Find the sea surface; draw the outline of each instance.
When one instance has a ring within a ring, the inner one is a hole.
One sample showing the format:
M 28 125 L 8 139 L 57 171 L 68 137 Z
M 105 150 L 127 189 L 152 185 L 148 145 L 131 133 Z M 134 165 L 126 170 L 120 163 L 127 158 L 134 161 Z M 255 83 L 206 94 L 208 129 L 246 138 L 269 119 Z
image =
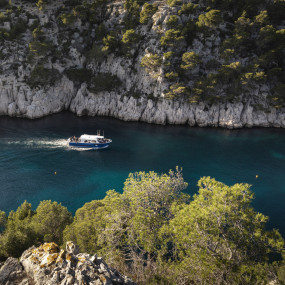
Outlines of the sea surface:
M 107 190 L 112 189 L 122 192 L 124 182 L 130 172 L 153 170 L 160 173 L 165 172 L 178 166 L 182 167 L 185 180 L 189 183 L 188 193 L 193 194 L 197 192 L 197 182 L 201 176 L 210 176 L 229 185 L 236 183 L 250 183 L 255 194 L 254 206 L 256 210 L 270 217 L 269 228 L 278 228 L 285 238 L 285 129 L 266 129 L 262 128 L 254 129 L 228 130 L 213 128 L 192 128 L 185 126 L 163 126 L 134 122 L 124 122 L 109 118 L 87 117 L 77 117 L 70 113 L 66 112 L 35 120 L 29 120 L 16 118 L 0 117 L 0 210 L 6 211 L 15 210 L 25 200 L 31 203 L 35 209 L 41 200 L 49 200 L 61 202 L 65 206 L 73 213 L 86 202 L 104 197 Z M 96 134 L 97 129 L 104 130 L 105 136 L 114 140 L 109 149 L 82 151 L 69 149 L 66 145 L 66 139 L 74 135 L 79 136 L 83 134 Z

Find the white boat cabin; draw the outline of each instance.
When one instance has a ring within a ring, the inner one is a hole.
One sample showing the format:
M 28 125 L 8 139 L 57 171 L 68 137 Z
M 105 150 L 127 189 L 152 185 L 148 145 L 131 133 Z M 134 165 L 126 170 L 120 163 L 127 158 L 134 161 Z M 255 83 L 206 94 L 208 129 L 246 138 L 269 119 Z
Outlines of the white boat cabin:
M 81 135 L 79 139 L 84 142 L 87 141 L 93 141 L 97 142 L 99 138 L 100 139 L 104 139 L 104 136 L 96 135 L 91 135 L 83 134 L 85 135 Z

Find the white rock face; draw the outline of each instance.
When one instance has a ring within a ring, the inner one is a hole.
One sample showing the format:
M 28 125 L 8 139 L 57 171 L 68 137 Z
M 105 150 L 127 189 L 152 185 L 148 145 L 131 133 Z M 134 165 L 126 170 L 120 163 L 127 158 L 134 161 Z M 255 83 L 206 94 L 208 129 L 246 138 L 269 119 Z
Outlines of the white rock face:
M 83 83 L 77 91 L 72 82 L 65 77 L 55 86 L 44 89 L 32 90 L 26 85 L 10 78 L 10 82 L 0 86 L 0 115 L 5 115 L 29 118 L 31 119 L 38 118 L 65 110 L 69 110 L 75 113 L 79 116 L 85 115 L 94 116 L 109 116 L 126 121 L 142 121 L 150 123 L 163 124 L 188 124 L 189 126 L 212 127 L 219 127 L 232 129 L 246 127 L 285 127 L 285 115 L 284 110 L 279 110 L 272 108 L 265 112 L 260 110 L 256 110 L 248 104 L 238 103 L 217 104 L 210 106 L 203 103 L 193 104 L 177 101 L 173 101 L 161 98 L 153 100 L 148 99 L 144 96 L 138 99 L 113 92 L 99 92 L 95 94 L 91 93 Z
M 272 126 L 277 127 L 285 127 L 285 113 L 279 112 L 272 107 L 269 112 L 257 111 L 252 107 L 242 103 L 230 104 L 220 104 L 209 106 L 203 103 L 197 104 L 191 104 L 163 99 L 159 99 L 155 101 L 145 98 L 136 99 L 132 97 L 122 96 L 113 92 L 102 92 L 97 94 L 93 94 L 88 91 L 84 85 L 78 91 L 76 95 L 71 101 L 70 110 L 78 115 L 101 116 L 110 116 L 127 121 L 142 121 L 150 123 L 163 124 L 187 124 L 191 126 L 197 125 L 201 127 L 211 126 L 212 127 L 220 127 L 232 129 L 236 128 L 257 126 L 268 127 Z
M 7 115 L 11 116 L 24 117 L 32 119 L 41 117 L 45 116 L 49 114 L 55 113 L 68 108 L 73 95 L 74 89 L 73 83 L 64 77 L 56 86 L 54 86 L 46 89 L 32 90 L 25 84 L 13 80 L 3 86 L 0 86 L 0 115 Z

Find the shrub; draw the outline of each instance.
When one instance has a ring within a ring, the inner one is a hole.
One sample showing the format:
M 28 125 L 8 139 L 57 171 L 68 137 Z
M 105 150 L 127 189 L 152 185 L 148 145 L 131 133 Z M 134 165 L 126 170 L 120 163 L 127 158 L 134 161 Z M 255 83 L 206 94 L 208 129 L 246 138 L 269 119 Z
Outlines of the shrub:
M 179 18 L 175 15 L 171 15 L 168 20 L 167 19 L 166 26 L 170 29 L 177 28 L 179 22 Z
M 194 52 L 185 52 L 182 56 L 182 64 L 179 66 L 183 69 L 188 70 L 193 69 L 199 65 L 200 61 L 199 55 L 198 55 Z
M 110 73 L 98 73 L 98 74 L 94 76 L 91 80 L 91 84 L 90 91 L 91 91 L 95 93 L 103 91 L 106 91 L 110 92 L 115 90 L 119 88 L 122 84 L 121 80 L 115 75 L 113 75 Z
M 107 31 L 106 27 L 102 22 L 97 28 L 95 32 L 95 38 L 97 41 L 101 41 L 105 36 L 106 38 L 107 32 Z
M 105 54 L 101 47 L 95 43 L 94 43 L 92 47 L 88 52 L 87 50 L 86 56 L 89 62 L 94 60 L 98 62 L 102 61 L 103 59 Z
M 266 26 L 261 28 L 259 34 L 259 38 L 257 41 L 258 46 L 262 48 L 266 47 L 270 48 L 270 47 L 274 48 L 274 44 L 276 39 L 276 29 L 271 25 L 266 25 Z
M 44 33 L 39 25 L 37 28 L 36 28 L 32 31 L 32 35 L 35 41 L 36 40 L 43 40 Z
M 280 84 L 271 90 L 272 94 L 273 95 L 269 96 L 269 97 L 271 105 L 275 107 L 276 108 L 281 108 L 285 106 L 285 84 Z
M 124 8 L 127 10 L 126 16 L 124 18 L 124 23 L 126 28 L 129 29 L 134 28 L 139 24 L 140 16 L 140 7 L 139 3 L 135 0 L 125 0 Z
M 102 51 L 107 52 L 114 52 L 119 46 L 119 41 L 117 37 L 118 36 L 113 33 L 110 34 L 103 38 L 103 42 L 104 46 L 103 45 Z
M 65 13 L 60 16 L 61 20 L 64 25 L 71 25 L 76 21 L 77 17 L 72 13 Z
M 157 5 L 153 4 L 145 3 L 140 13 L 140 23 L 143 24 L 147 24 L 153 15 L 157 10 L 158 9 Z
M 268 12 L 265 10 L 264 10 L 260 12 L 261 13 L 257 15 L 254 20 L 254 23 L 258 25 L 258 26 L 262 26 L 267 25 L 269 24 L 270 20 L 268 16 Z
M 31 41 L 29 45 L 29 49 L 31 53 L 37 56 L 45 56 L 50 53 L 53 49 L 53 47 L 51 43 L 45 42 L 35 41 Z
M 74 82 L 81 83 L 85 82 L 89 83 L 91 79 L 92 75 L 92 71 L 88 69 L 84 68 L 77 69 L 75 68 L 71 68 L 67 70 L 66 69 L 66 74 L 69 79 Z
M 192 42 L 196 36 L 197 32 L 197 26 L 194 21 L 190 19 L 187 23 L 183 25 L 182 31 L 182 35 L 185 36 L 185 39 L 188 45 L 191 45 L 192 43 Z
M 265 81 L 266 77 L 267 77 L 265 73 L 266 72 L 261 71 L 259 72 L 251 72 L 245 73 L 243 74 L 241 80 L 242 78 L 242 83 L 245 84 L 246 84 L 253 81 L 259 82 L 261 81 Z
M 167 3 L 170 7 L 179 6 L 182 4 L 182 0 L 167 0 Z
M 126 46 L 130 46 L 134 44 L 138 43 L 138 42 L 140 38 L 140 36 L 134 31 L 136 30 L 130 29 L 132 30 L 127 30 L 123 35 L 122 40 L 123 44 L 128 45 Z
M 236 80 L 240 78 L 241 70 L 241 63 L 239 62 L 233 62 L 233 63 L 226 65 L 222 65 L 218 72 L 218 76 L 221 82 L 225 82 L 226 83 L 232 80 Z
M 141 61 L 141 66 L 142 66 L 148 71 L 146 72 L 153 73 L 158 72 L 158 71 L 161 66 L 162 62 L 162 57 L 157 54 L 148 54 L 144 56 Z
M 32 88 L 39 86 L 54 85 L 57 80 L 60 80 L 61 76 L 58 70 L 56 69 L 49 69 L 45 68 L 41 65 L 37 65 L 32 71 L 30 75 L 30 77 L 27 81 L 28 85 Z
M 186 87 L 180 83 L 176 83 L 170 86 L 170 90 L 165 94 L 165 98 L 170 99 L 174 99 L 180 97 L 184 95 L 187 95 L 189 91 L 187 87 Z
M 178 73 L 172 72 L 168 73 L 166 73 L 165 76 L 169 81 L 173 81 L 177 80 L 178 77 Z
M 222 21 L 221 12 L 220 10 L 210 10 L 210 11 L 204 14 L 201 14 L 198 19 L 197 24 L 198 27 L 201 28 L 207 27 L 208 28 L 214 28 L 219 25 Z
M 163 54 L 163 65 L 166 67 L 171 66 L 171 58 L 173 57 L 174 53 L 175 52 L 170 51 Z
M 0 8 L 4 8 L 8 5 L 8 1 L 6 0 L 0 0 Z
M 58 244 L 62 244 L 63 240 L 63 231 L 67 225 L 71 223 L 73 219 L 71 213 L 67 209 L 67 208 L 56 202 L 52 202 L 49 200 L 41 201 L 36 210 L 36 212 L 32 219 L 33 227 L 36 233 L 42 237 L 41 239 L 46 242 L 54 242 Z
M 184 14 L 189 15 L 195 13 L 197 9 L 200 6 L 197 4 L 193 4 L 192 2 L 188 2 L 190 3 L 184 4 L 182 5 L 180 10 L 178 11 L 178 15 L 180 15 Z
M 172 58 L 170 57 L 173 57 L 174 53 L 173 51 L 170 51 L 163 54 L 164 59 L 168 60 Z
M 160 40 L 160 42 L 162 46 L 166 46 L 173 47 L 175 45 L 177 45 L 184 40 L 184 36 L 182 36 L 180 31 L 172 29 L 166 31 L 165 36 L 162 36 Z

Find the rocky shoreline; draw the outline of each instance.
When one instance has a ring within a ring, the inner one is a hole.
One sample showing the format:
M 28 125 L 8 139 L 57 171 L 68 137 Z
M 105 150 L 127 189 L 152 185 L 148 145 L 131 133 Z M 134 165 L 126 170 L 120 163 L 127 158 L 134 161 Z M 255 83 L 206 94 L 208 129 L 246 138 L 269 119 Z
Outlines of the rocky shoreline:
M 13 117 L 20 117 L 32 119 L 38 118 L 65 110 L 69 110 L 79 116 L 85 115 L 92 116 L 107 116 L 126 121 L 139 121 L 158 124 L 186 124 L 190 126 L 209 127 L 219 127 L 231 129 L 239 128 L 264 127 L 274 127 L 285 128 L 285 112 L 281 109 L 269 108 L 262 110 L 257 110 L 254 106 L 249 103 L 230 103 L 210 105 L 204 103 L 192 104 L 179 101 L 174 101 L 161 98 L 153 100 L 146 97 L 135 98 L 130 96 L 124 96 L 117 93 L 119 92 L 99 92 L 94 94 L 88 90 L 87 86 L 83 83 L 78 89 L 74 86 L 73 82 L 64 77 L 56 85 L 48 88 L 32 90 L 30 87 L 16 80 L 9 83 L 0 82 L 0 115 L 7 115 Z

